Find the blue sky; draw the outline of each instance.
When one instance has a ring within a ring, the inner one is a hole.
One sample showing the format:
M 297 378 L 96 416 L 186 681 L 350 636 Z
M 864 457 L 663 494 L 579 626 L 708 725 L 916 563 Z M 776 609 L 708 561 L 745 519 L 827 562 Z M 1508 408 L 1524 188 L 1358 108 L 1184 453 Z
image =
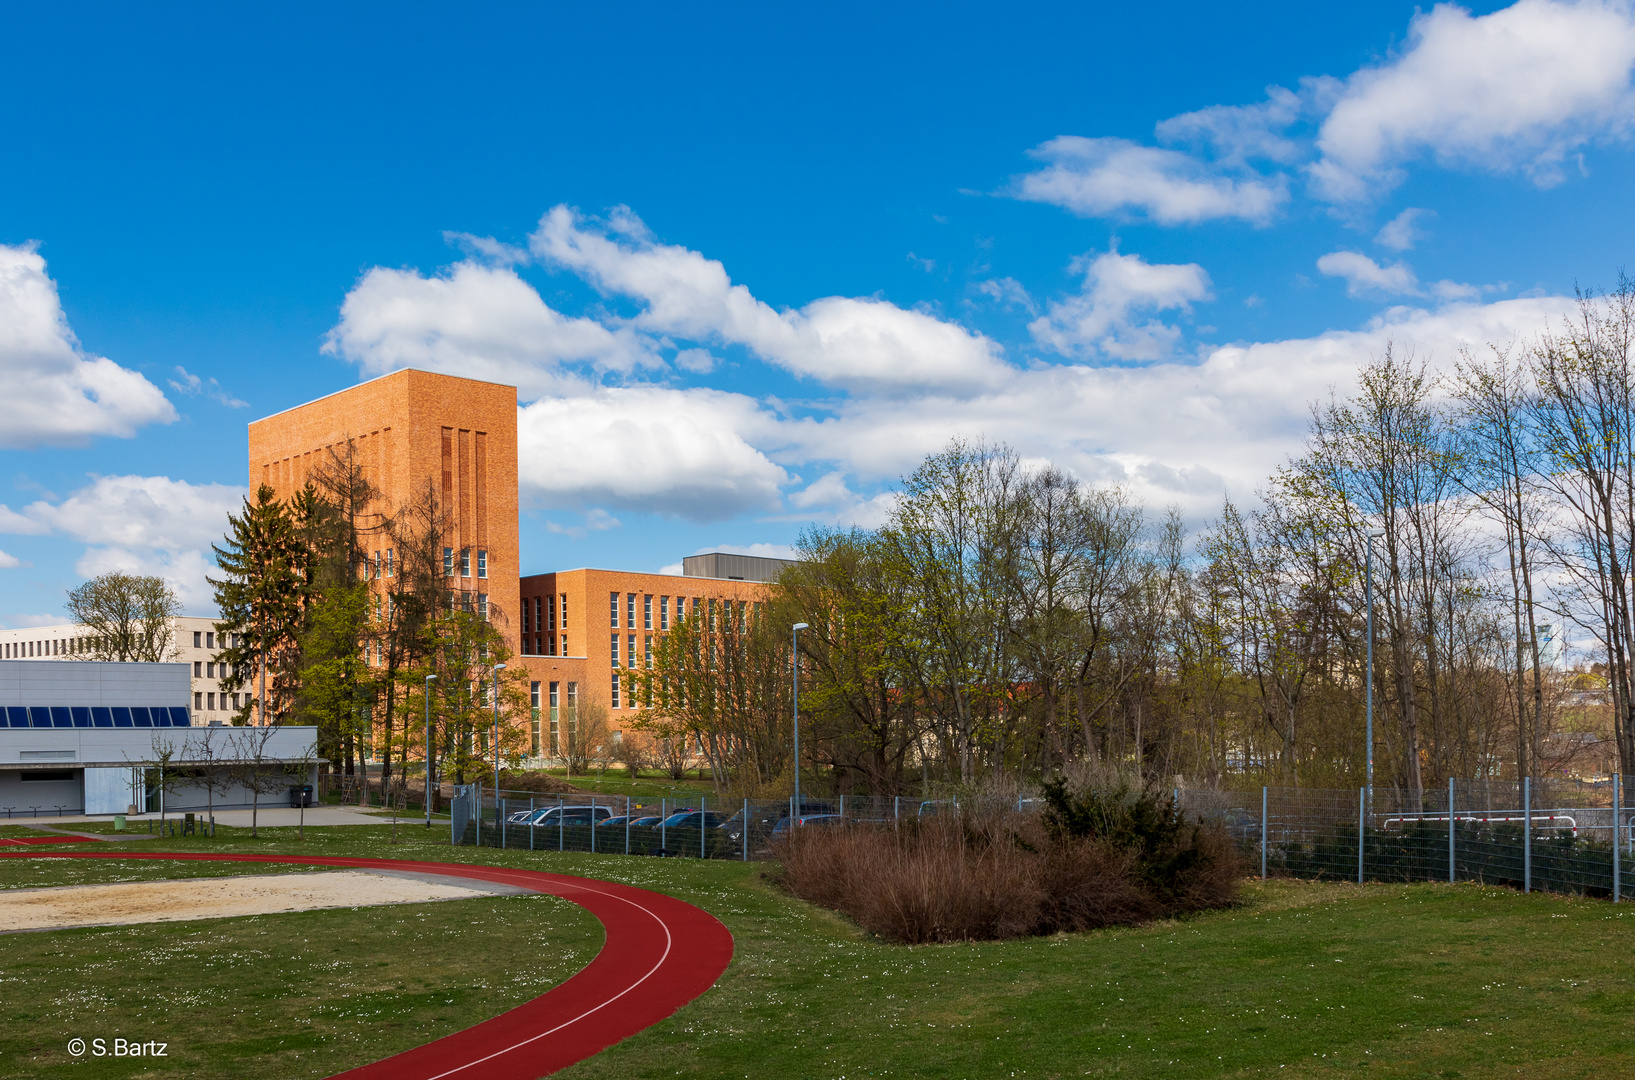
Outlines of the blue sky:
M 986 436 L 1202 522 L 1228 493 L 1244 498 L 1299 442 L 1307 405 L 1392 341 L 1442 366 L 1462 347 L 1522 339 L 1565 310 L 1574 285 L 1610 285 L 1629 251 L 1635 16 L 1627 4 L 1524 2 L 1509 6 L 1317 5 L 821 5 L 317 6 L 246 12 L 213 6 L 43 5 L 6 9 L 0 83 L 0 625 L 60 620 L 64 589 L 110 567 L 165 573 L 193 611 L 208 612 L 207 547 L 244 491 L 246 422 L 405 365 L 508 381 L 520 386 L 524 572 L 590 564 L 657 570 L 698 549 L 789 545 L 806 523 L 878 522 L 895 478 L 953 435 Z

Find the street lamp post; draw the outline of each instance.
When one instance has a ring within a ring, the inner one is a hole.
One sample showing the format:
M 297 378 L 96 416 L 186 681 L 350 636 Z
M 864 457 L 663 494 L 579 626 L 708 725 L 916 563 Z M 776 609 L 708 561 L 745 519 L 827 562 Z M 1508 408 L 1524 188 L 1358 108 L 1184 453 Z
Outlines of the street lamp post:
M 800 794 L 800 763 L 798 697 L 798 631 L 809 628 L 809 624 L 797 621 L 792 628 L 792 696 L 794 771 L 794 803 L 792 810 L 791 828 L 802 812 L 802 806 Z
M 432 748 L 431 709 L 431 684 L 438 678 L 434 673 L 425 677 L 425 790 L 424 803 L 425 825 L 428 829 L 431 825 L 430 802 L 430 792 L 432 777 Z
M 500 822 L 500 748 L 498 738 L 498 724 L 499 684 L 500 674 L 507 666 L 503 663 L 497 663 L 493 668 L 491 691 L 493 700 L 493 717 L 492 738 L 495 758 L 494 771 L 494 795 L 496 814 L 496 827 Z
M 1374 763 L 1373 711 L 1374 703 L 1373 668 L 1374 638 L 1374 606 L 1372 598 L 1372 568 L 1373 540 L 1384 536 L 1381 530 L 1369 530 L 1366 535 L 1367 549 L 1365 560 L 1365 585 L 1367 616 L 1366 725 L 1366 785 L 1368 804 L 1372 806 Z

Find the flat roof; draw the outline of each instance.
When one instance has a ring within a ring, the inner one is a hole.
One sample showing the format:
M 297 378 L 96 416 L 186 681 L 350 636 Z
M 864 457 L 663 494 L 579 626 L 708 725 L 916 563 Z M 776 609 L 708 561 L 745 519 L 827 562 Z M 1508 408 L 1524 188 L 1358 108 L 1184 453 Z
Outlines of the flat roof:
M 253 425 L 325 400 L 329 397 L 340 395 L 388 378 L 411 373 L 505 388 L 511 390 L 515 396 L 518 388 L 513 385 L 482 380 L 413 368 L 402 368 L 355 384 L 250 421 L 249 425 Z

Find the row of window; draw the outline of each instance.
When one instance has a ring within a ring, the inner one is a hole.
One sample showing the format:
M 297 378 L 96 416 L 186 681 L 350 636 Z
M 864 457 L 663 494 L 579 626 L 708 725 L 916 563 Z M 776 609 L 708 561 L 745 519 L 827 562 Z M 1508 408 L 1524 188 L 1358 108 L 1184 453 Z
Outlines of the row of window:
M 11 728 L 128 728 L 187 727 L 191 725 L 186 707 L 23 707 L 11 706 L 0 710 L 0 723 Z
M 71 637 L 44 640 L 6 643 L 0 647 L 0 659 L 18 659 L 65 655 L 78 655 L 90 651 L 90 637 Z M 193 631 L 193 648 L 215 649 L 218 635 L 212 631 Z M 222 648 L 238 648 L 239 634 L 220 634 Z M 194 675 L 199 676 L 199 663 L 194 663 Z
M 193 648 L 215 649 L 218 635 L 212 631 L 193 631 Z M 239 648 L 240 634 L 219 634 L 222 648 Z
M 524 633 L 533 633 L 545 630 L 567 629 L 567 595 L 563 594 L 559 596 L 522 598 L 522 629 Z M 559 620 L 559 599 L 560 601 L 560 623 Z
M 231 676 L 231 665 L 226 662 L 208 662 L 194 661 L 193 666 L 193 678 L 220 678 L 225 679 Z
M 194 692 L 194 711 L 239 711 L 241 696 L 245 705 L 253 699 L 253 695 L 249 693 L 240 694 L 236 693 Z M 231 706 L 228 705 L 231 698 Z
M 728 626 L 736 616 L 738 632 L 745 632 L 751 616 L 751 601 L 692 597 L 689 616 L 695 620 L 703 616 L 710 631 L 718 631 L 724 621 Z M 641 629 L 667 631 L 671 626 L 669 596 L 658 596 L 658 626 L 654 624 L 654 595 L 641 595 Z M 625 613 L 624 629 L 637 629 L 637 593 L 610 592 L 610 627 L 620 628 L 621 596 Z M 674 617 L 678 623 L 688 618 L 688 597 L 678 595 L 675 599 Z M 760 616 L 761 602 L 753 602 L 753 613 L 756 618 Z
M 472 548 L 463 548 L 458 551 L 459 572 L 458 576 L 462 578 L 472 578 Z M 456 550 L 446 546 L 443 550 L 443 567 L 445 577 L 455 577 Z M 480 579 L 488 578 L 488 562 L 486 550 L 478 549 L 476 553 L 477 569 L 476 577 Z
M 626 667 L 633 669 L 637 667 L 637 635 L 632 634 L 627 636 Z M 620 666 L 620 634 L 611 634 L 610 641 L 611 664 L 616 668 Z M 653 665 L 653 637 L 648 635 L 644 637 L 645 666 L 650 669 Z
M 568 635 L 544 634 L 524 634 L 521 640 L 521 654 L 526 655 L 553 656 L 559 655 L 568 656 Z M 559 645 L 561 652 L 557 652 Z

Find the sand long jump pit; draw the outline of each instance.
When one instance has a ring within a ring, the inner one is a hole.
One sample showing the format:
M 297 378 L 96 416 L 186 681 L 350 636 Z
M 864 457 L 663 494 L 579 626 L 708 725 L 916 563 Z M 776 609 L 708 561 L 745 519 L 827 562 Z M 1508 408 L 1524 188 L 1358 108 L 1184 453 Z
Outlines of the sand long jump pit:
M 482 881 L 400 871 L 335 871 L 232 876 L 6 890 L 0 890 L 0 933 L 234 917 L 342 908 L 481 898 L 499 895 L 534 895 L 533 890 Z

